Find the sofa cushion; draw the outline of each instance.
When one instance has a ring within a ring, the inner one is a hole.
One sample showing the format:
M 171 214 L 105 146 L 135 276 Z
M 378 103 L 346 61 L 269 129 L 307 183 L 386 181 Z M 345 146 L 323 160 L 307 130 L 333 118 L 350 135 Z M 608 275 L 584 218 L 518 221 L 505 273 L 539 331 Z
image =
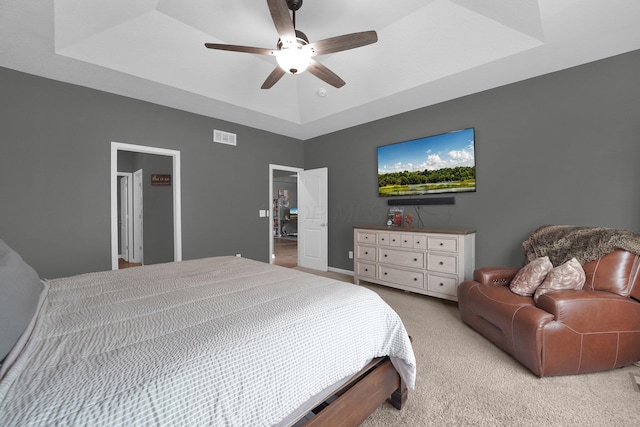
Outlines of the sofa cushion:
M 640 299 L 640 259 L 638 256 L 626 251 L 618 249 L 596 260 L 582 265 L 586 275 L 585 289 L 610 292 L 624 297 L 633 296 L 637 299 Z
M 576 258 L 572 258 L 572 259 L 559 266 L 552 269 L 548 274 L 541 285 L 535 290 L 534 299 L 537 302 L 540 296 L 552 290 L 581 290 L 585 282 L 585 273 L 581 265 Z
M 543 257 L 540 257 L 530 262 L 521 269 L 518 272 L 511 282 L 510 287 L 511 291 L 522 296 L 531 296 L 542 283 L 548 274 L 553 268 L 553 266 L 547 255 Z

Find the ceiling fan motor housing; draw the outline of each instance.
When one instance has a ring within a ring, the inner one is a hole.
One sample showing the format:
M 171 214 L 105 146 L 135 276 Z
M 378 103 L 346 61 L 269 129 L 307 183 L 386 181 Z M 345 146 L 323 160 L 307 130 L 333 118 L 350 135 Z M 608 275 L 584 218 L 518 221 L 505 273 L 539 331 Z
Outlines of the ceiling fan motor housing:
M 309 52 L 303 54 L 301 51 L 310 43 L 305 33 L 299 30 L 295 30 L 296 36 L 296 43 L 295 47 L 291 46 L 285 47 L 285 50 L 292 49 L 296 49 L 302 57 L 306 58 L 310 58 Z M 293 74 L 303 71 L 307 68 L 308 64 L 304 65 L 301 70 L 294 66 L 287 66 L 285 65 L 287 62 L 279 60 L 279 62 L 284 68 L 288 73 Z M 283 43 L 281 39 L 278 40 L 277 48 L 278 52 L 283 50 Z M 299 63 L 299 59 L 298 61 L 292 63 Z
M 298 10 L 302 7 L 303 1 L 304 0 L 287 0 L 287 5 L 290 10 L 294 11 Z

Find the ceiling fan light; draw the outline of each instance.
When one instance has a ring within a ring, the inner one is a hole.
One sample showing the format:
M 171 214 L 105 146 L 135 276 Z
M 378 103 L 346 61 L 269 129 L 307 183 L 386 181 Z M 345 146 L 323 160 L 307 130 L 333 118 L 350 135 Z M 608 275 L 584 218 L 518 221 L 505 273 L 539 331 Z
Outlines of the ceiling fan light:
M 311 62 L 311 53 L 303 46 L 295 46 L 288 48 L 284 47 L 276 53 L 276 59 L 279 66 L 286 72 L 290 74 L 298 74 L 303 72 L 307 69 Z

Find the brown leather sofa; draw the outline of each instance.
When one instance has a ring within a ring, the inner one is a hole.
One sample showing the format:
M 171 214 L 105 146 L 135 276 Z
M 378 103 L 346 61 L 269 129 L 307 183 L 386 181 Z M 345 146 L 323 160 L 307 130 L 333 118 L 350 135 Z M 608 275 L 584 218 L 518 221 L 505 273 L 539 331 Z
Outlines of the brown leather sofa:
M 540 377 L 595 372 L 624 366 L 640 360 L 640 256 L 621 249 L 615 249 L 599 258 L 583 264 L 586 280 L 582 290 L 557 290 L 541 295 L 536 304 L 532 297 L 516 295 L 508 286 L 520 268 L 482 268 L 474 271 L 474 280 L 462 282 L 458 289 L 458 301 L 460 314 L 463 321 L 520 362 Z

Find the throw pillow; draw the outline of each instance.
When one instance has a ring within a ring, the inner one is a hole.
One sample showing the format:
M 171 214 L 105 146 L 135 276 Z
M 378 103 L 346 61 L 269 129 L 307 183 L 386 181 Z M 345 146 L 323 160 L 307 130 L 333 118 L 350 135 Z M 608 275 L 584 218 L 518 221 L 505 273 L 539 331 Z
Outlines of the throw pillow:
M 29 324 L 37 308 L 43 285 L 34 269 L 24 262 L 20 255 L 11 249 L 4 241 L 0 240 L 0 326 L 0 362 L 5 358 Z
M 532 296 L 535 291 L 543 282 L 548 273 L 554 268 L 547 255 L 543 257 L 540 257 L 532 261 L 520 269 L 510 284 L 510 290 L 518 295 L 527 296 Z
M 559 266 L 554 268 L 547 276 L 541 285 L 535 290 L 534 299 L 537 302 L 540 296 L 552 290 L 581 290 L 584 284 L 586 279 L 584 270 L 576 258 L 572 258 L 572 259 Z

